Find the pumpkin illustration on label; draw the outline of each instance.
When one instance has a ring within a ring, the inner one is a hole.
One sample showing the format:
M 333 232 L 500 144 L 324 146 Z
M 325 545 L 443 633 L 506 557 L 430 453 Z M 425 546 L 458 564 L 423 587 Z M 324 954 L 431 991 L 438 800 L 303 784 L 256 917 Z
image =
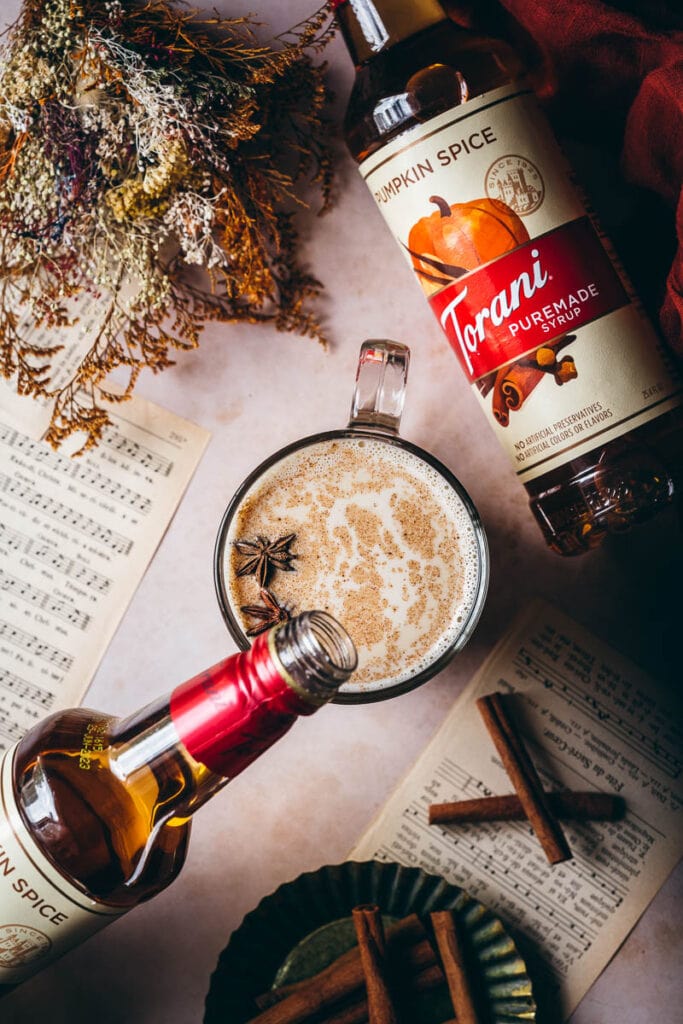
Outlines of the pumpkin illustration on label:
M 483 198 L 451 205 L 441 196 L 431 196 L 429 201 L 436 206 L 435 211 L 423 217 L 414 224 L 410 231 L 406 248 L 410 255 L 413 267 L 427 296 L 439 291 L 461 276 L 509 252 L 529 240 L 529 235 L 520 217 L 505 203 L 496 199 Z

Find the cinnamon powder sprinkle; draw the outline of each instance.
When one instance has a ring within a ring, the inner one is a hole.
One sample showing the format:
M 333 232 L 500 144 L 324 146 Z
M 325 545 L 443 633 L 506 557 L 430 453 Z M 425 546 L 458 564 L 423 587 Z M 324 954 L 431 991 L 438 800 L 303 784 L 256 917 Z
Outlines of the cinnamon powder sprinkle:
M 454 623 L 467 612 L 469 578 L 465 570 L 469 553 L 461 538 L 463 525 L 470 529 L 448 487 L 439 476 L 432 488 L 426 480 L 422 463 L 407 452 L 395 456 L 392 448 L 381 442 L 341 441 L 321 443 L 294 453 L 275 466 L 252 488 L 232 522 L 235 536 L 297 534 L 297 572 L 277 574 L 277 598 L 298 609 L 320 608 L 334 614 L 350 633 L 359 652 L 359 666 L 352 685 L 372 684 L 401 675 L 410 679 L 433 649 L 440 648 L 443 636 L 458 630 Z M 252 603 L 254 580 L 236 577 L 234 560 L 229 569 L 231 596 L 234 609 Z

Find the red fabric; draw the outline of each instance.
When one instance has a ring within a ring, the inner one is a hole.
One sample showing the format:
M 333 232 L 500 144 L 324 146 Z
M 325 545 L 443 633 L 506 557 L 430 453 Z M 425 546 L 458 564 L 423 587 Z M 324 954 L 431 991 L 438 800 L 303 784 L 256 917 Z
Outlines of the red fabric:
M 683 353 L 683 72 L 683 62 L 679 55 L 678 61 L 652 70 L 644 80 L 629 113 L 626 126 L 623 162 L 625 173 L 632 180 L 656 191 L 670 201 L 677 209 L 675 221 L 678 249 L 667 279 L 665 296 L 660 312 L 661 327 L 670 343 L 679 353 Z
M 500 0 L 505 8 L 525 29 L 551 64 L 555 79 L 551 86 L 553 108 L 559 121 L 575 131 L 584 118 L 584 132 L 602 144 L 620 149 L 622 172 L 628 181 L 657 193 L 671 208 L 669 228 L 676 224 L 677 248 L 667 279 L 660 312 L 660 325 L 671 346 L 683 356 L 683 28 L 679 6 L 656 0 L 631 0 L 631 4 L 610 4 L 596 0 L 567 0 L 558 4 L 542 0 Z M 652 256 L 646 250 L 641 254 L 644 261 Z

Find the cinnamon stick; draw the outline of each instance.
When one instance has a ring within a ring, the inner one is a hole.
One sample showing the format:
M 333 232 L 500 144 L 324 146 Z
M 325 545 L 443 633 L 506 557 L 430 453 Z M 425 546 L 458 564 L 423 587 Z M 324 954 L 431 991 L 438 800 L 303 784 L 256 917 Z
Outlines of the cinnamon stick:
M 536 834 L 550 863 L 555 864 L 571 859 L 572 855 L 562 828 L 551 811 L 536 770 L 517 733 L 504 707 L 502 696 L 499 692 L 478 699 L 476 703 L 526 815 Z
M 429 806 L 429 824 L 462 823 L 474 823 L 498 820 L 526 820 L 526 815 L 519 797 L 514 794 L 434 804 Z M 594 792 L 560 791 L 545 793 L 546 800 L 552 812 L 561 819 L 617 821 L 623 815 L 624 803 L 621 798 L 613 794 Z
M 458 1024 L 481 1024 L 477 1010 L 465 963 L 464 951 L 455 916 L 451 911 L 438 911 L 430 915 L 436 941 Z
M 409 977 L 416 976 L 426 968 L 436 964 L 436 954 L 430 941 L 426 939 L 413 945 L 402 946 L 398 940 L 400 936 L 393 937 L 387 928 L 387 943 L 400 966 L 401 971 Z M 358 946 L 354 946 L 317 975 L 267 991 L 256 997 L 255 1001 L 257 1006 L 262 1009 L 281 1001 L 292 993 L 318 983 L 318 979 L 341 970 L 345 963 L 352 960 L 358 961 L 360 954 Z M 362 973 L 359 979 L 357 987 L 362 986 Z
M 318 1024 L 368 1024 L 368 999 L 363 998 L 348 1005 L 330 1015 L 316 1020 Z M 440 967 L 435 963 L 410 979 L 407 990 L 411 995 L 432 990 L 444 984 L 444 974 Z
M 356 946 L 313 977 L 291 986 L 289 994 L 281 1001 L 268 1007 L 253 1018 L 250 1024 L 299 1024 L 318 1012 L 327 1010 L 363 986 L 364 977 L 359 950 Z M 387 929 L 386 938 L 387 945 L 393 950 L 394 946 L 415 945 L 417 939 L 425 940 L 426 936 L 424 927 L 417 916 L 412 914 Z M 429 943 L 420 944 L 423 948 L 419 956 L 431 957 L 431 962 L 436 961 Z
M 398 1024 L 398 1016 L 391 990 L 388 972 L 384 931 L 379 907 L 373 904 L 359 906 L 353 909 L 352 914 L 366 986 L 368 1013 L 368 1024 Z

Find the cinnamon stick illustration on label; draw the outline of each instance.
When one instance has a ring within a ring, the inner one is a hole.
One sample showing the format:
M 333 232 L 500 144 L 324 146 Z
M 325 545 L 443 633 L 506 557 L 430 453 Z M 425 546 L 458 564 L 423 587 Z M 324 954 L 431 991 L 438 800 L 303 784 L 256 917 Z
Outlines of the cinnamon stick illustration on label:
M 492 408 L 494 417 L 500 426 L 508 427 L 511 412 L 519 410 L 545 376 L 552 376 L 556 384 L 560 386 L 578 377 L 578 373 L 573 356 L 567 354 L 560 359 L 556 358 L 559 351 L 569 345 L 576 339 L 576 335 L 570 334 L 545 344 L 523 358 L 487 375 L 478 383 L 481 393 L 485 396 L 492 391 Z

